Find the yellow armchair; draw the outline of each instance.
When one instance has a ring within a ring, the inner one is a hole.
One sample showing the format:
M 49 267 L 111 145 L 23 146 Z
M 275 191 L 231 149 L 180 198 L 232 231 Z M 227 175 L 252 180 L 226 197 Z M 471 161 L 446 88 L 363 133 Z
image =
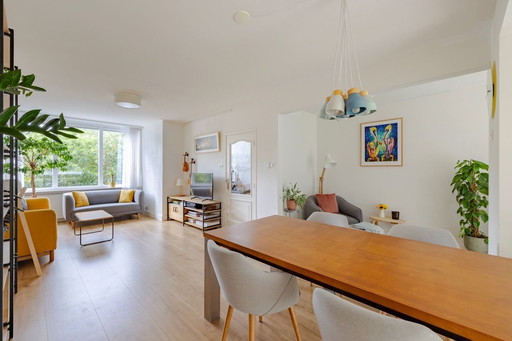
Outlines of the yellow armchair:
M 54 251 L 57 247 L 57 219 L 55 211 L 50 208 L 50 202 L 48 198 L 27 198 L 27 209 L 24 211 L 28 226 L 35 248 L 37 255 L 41 254 L 48 253 L 50 257 L 50 261 L 54 261 Z M 25 234 L 21 224 L 21 219 L 18 219 L 18 257 L 30 256 L 30 252 Z

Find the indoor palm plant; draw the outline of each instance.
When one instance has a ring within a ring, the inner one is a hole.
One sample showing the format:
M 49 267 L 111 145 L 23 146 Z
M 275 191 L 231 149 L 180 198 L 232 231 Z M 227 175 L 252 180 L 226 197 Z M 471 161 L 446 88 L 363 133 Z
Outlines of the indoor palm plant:
M 291 182 L 289 186 L 284 186 L 283 189 L 283 199 L 286 200 L 287 208 L 287 209 L 292 211 L 296 210 L 297 206 L 302 207 L 303 207 L 306 201 L 306 195 L 301 193 L 301 191 L 297 184 L 298 183 L 293 184 L 292 186 Z
M 488 184 L 489 180 L 488 165 L 482 162 L 470 159 L 472 160 L 468 160 L 458 161 L 455 167 L 456 171 L 451 183 L 452 189 L 452 193 L 456 193 L 456 200 L 459 205 L 457 212 L 461 217 L 460 223 L 460 234 L 464 239 L 464 243 L 467 248 L 472 250 L 486 253 L 488 238 L 480 229 L 481 223 L 488 222 L 488 214 L 486 210 L 488 203 L 487 194 L 488 196 Z

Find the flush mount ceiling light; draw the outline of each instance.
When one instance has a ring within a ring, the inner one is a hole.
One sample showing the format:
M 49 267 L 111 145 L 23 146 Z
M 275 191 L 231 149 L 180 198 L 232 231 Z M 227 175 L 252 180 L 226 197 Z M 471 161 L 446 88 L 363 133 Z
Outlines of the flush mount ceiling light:
M 240 24 L 242 24 L 250 20 L 251 16 L 252 15 L 248 12 L 244 10 L 238 10 L 238 11 L 234 13 L 233 17 L 234 21 Z
M 135 109 L 140 108 L 141 104 L 141 100 L 139 96 L 135 94 L 125 93 L 119 93 L 115 95 L 115 104 L 120 107 L 124 108 Z
M 359 90 L 363 89 L 352 31 L 346 0 L 341 0 L 339 19 L 338 35 L 336 48 L 333 77 L 333 92 L 331 96 L 327 98 L 320 112 L 320 118 L 330 120 L 340 119 L 366 115 L 374 113 L 377 109 L 375 103 L 366 90 Z M 359 88 L 354 86 L 354 79 L 356 76 L 359 81 Z M 343 84 L 348 91 L 345 94 L 341 89 Z

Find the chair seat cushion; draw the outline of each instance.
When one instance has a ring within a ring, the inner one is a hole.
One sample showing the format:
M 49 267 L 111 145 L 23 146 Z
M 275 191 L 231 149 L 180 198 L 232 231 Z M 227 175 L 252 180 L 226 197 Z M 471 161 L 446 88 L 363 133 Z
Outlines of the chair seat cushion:
M 336 194 L 332 193 L 333 194 L 316 194 L 316 197 L 318 205 L 324 212 L 335 213 L 339 213 L 339 210 L 336 198 Z

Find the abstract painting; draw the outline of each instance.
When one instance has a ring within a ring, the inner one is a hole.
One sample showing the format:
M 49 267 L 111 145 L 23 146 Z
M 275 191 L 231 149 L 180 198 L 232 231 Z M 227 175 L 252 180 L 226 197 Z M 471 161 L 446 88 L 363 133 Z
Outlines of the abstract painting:
M 403 146 L 402 127 L 402 118 L 362 123 L 361 124 L 361 166 L 403 166 L 402 153 Z
M 218 132 L 210 134 L 199 136 L 195 138 L 195 152 L 197 153 L 216 152 L 220 150 L 219 143 L 219 134 Z

